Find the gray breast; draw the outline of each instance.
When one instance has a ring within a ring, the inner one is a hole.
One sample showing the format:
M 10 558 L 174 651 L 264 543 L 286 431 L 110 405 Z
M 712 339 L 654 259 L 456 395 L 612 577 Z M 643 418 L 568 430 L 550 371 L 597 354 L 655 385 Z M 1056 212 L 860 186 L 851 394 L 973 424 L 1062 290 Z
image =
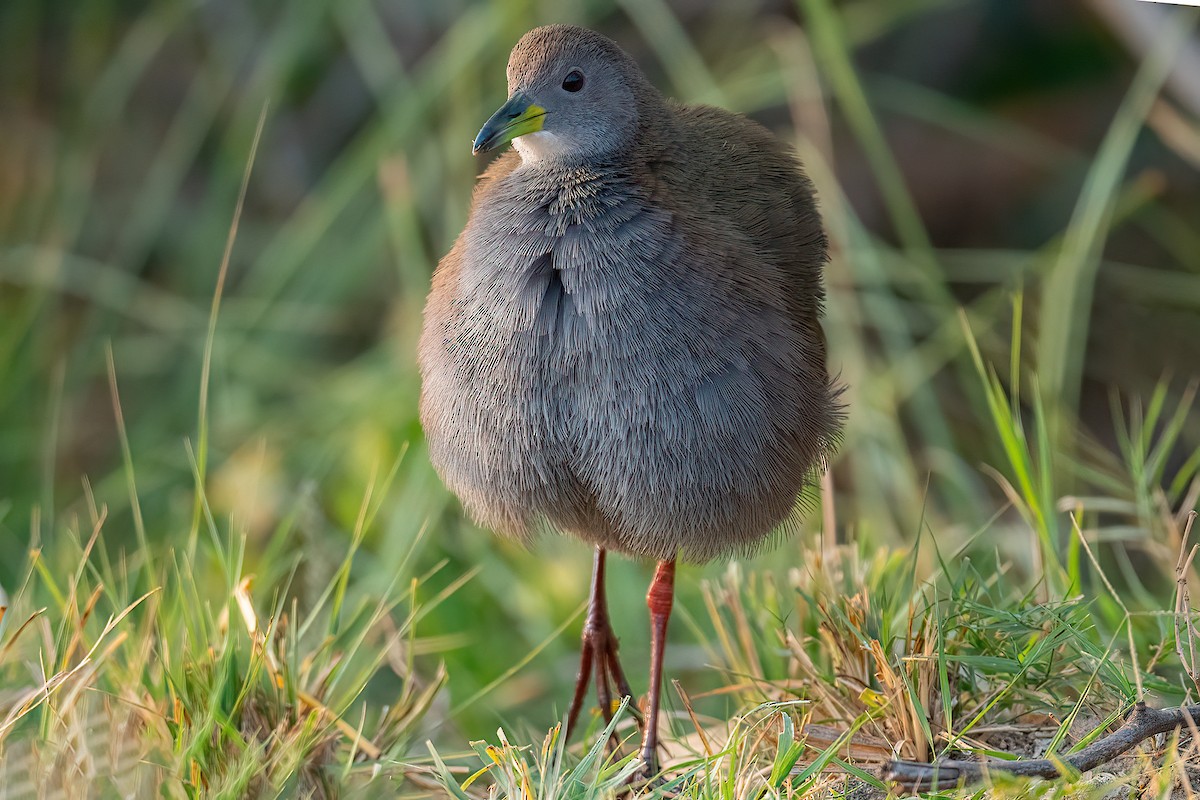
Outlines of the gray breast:
M 540 517 L 604 546 L 648 556 L 705 558 L 762 537 L 787 514 L 812 464 L 811 454 L 797 451 L 798 410 L 806 400 L 793 392 L 800 340 L 776 301 L 788 287 L 739 274 L 737 233 L 707 238 L 719 245 L 702 252 L 689 247 L 688 221 L 656 204 L 622 176 L 591 174 L 543 186 L 518 169 L 464 232 L 463 266 L 454 293 L 455 310 L 444 333 L 447 367 L 440 430 L 430 433 L 431 454 L 447 482 L 485 525 L 520 533 Z

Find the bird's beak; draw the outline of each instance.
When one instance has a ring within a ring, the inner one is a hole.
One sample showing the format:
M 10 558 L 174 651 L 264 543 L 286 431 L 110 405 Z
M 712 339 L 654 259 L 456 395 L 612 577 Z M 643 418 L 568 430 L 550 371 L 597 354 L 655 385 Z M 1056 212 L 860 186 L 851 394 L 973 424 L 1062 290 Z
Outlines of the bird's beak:
M 523 135 L 542 130 L 546 109 L 532 103 L 522 93 L 518 92 L 512 95 L 504 105 L 489 118 L 474 140 L 472 151 L 475 154 L 493 149 Z

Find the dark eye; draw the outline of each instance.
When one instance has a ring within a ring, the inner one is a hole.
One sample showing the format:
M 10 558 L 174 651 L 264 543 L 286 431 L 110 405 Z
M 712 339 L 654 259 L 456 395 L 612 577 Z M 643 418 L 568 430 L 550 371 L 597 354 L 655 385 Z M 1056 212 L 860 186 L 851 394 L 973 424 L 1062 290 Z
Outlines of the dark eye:
M 562 83 L 562 88 L 567 91 L 572 93 L 580 91 L 584 85 L 584 76 L 578 69 L 569 71 Z

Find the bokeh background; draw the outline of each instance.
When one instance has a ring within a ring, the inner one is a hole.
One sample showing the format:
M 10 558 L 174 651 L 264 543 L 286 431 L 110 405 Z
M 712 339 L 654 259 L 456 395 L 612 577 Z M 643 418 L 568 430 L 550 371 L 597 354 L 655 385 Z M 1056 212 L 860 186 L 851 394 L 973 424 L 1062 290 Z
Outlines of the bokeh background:
M 202 355 L 214 290 L 258 120 L 266 115 L 230 262 L 213 348 L 205 485 L 214 520 L 248 535 L 246 567 L 266 587 L 289 575 L 300 602 L 326 584 L 346 553 L 367 490 L 377 511 L 351 575 L 350 591 L 363 598 L 419 573 L 426 600 L 465 579 L 420 620 L 420 666 L 446 661 L 450 677 L 437 735 L 478 737 L 516 719 L 543 731 L 567 701 L 591 556 L 585 545 L 551 538 L 526 551 L 471 525 L 431 471 L 421 439 L 414 349 L 430 273 L 465 221 L 473 178 L 485 165 L 469 152 L 477 128 L 504 99 L 506 53 L 525 30 L 548 21 L 588 24 L 619 41 L 667 95 L 745 112 L 795 144 L 818 188 L 836 250 L 828 271 L 831 362 L 848 387 L 849 422 L 825 511 L 841 541 L 900 547 L 924 532 L 949 549 L 985 528 L 981 563 L 1028 565 L 1030 545 L 989 466 L 1006 461 L 963 330 L 967 323 L 1005 384 L 1046 402 L 1049 448 L 1069 452 L 1064 482 L 1120 494 L 1121 423 L 1158 389 L 1167 403 L 1187 402 L 1200 353 L 1200 49 L 1193 13 L 1131 0 L 820 0 L 705 3 L 692 0 L 419 1 L 407 0 L 6 0 L 0 7 L 0 584 L 12 592 L 31 542 L 49 546 L 85 516 L 89 495 L 109 510 L 102 546 L 115 559 L 135 547 L 139 523 L 156 546 L 183 543 L 193 518 Z M 699 582 L 729 568 L 721 563 L 683 571 L 668 672 L 695 687 L 710 681 Z M 643 686 L 645 563 L 613 563 L 611 599 L 631 677 Z M 1200 422 L 1184 414 L 1178 445 L 1167 455 L 1176 499 L 1188 483 Z M 821 527 L 817 518 L 793 540 L 759 556 L 759 568 L 793 568 Z M 1116 572 L 1137 578 L 1138 542 L 1114 527 Z M 130 449 L 125 461 L 110 385 L 110 353 Z M 141 522 L 129 502 L 127 462 L 133 464 Z

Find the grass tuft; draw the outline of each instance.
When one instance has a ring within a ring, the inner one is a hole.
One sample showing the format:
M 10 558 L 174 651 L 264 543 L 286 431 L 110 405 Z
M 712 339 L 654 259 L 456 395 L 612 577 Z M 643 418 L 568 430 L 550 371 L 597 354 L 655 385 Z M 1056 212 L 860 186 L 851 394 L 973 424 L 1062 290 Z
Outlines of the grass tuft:
M 68 797 L 134 793 L 155 786 L 172 796 L 258 796 L 283 792 L 330 798 L 356 786 L 396 784 L 407 771 L 402 763 L 447 678 L 443 667 L 422 678 L 414 666 L 414 654 L 425 646 L 415 635 L 415 621 L 431 608 L 417 600 L 430 574 L 373 597 L 343 595 L 344 605 L 335 608 L 330 590 L 305 608 L 291 591 L 291 575 L 262 588 L 239 569 L 247 540 L 231 532 L 224 551 L 202 548 L 198 564 L 177 551 L 139 552 L 134 563 L 109 564 L 101 555 L 105 514 L 101 509 L 85 541 L 72 528 L 59 532 L 76 546 L 57 549 L 52 561 L 42 549 L 32 550 L 24 578 L 0 621 L 0 684 L 10 688 L 0 698 L 0 759 L 13 797 L 27 787 L 53 788 Z M 147 575 L 155 576 L 150 590 L 137 588 Z M 26 677 L 31 664 L 39 665 L 33 681 Z M 348 554 L 338 573 L 353 567 Z

